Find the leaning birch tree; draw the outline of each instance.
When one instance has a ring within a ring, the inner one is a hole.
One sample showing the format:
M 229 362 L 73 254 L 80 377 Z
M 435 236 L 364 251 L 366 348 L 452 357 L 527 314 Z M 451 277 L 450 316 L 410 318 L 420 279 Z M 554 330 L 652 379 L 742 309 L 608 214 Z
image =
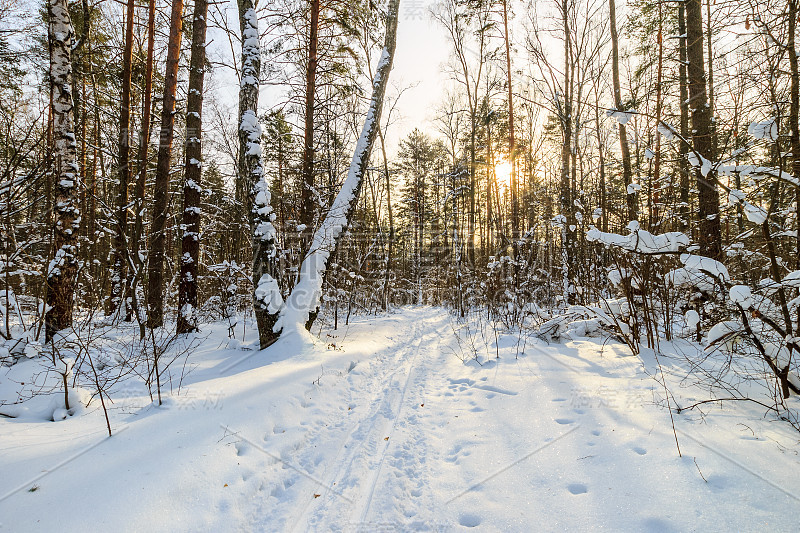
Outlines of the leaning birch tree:
M 47 291 L 46 298 L 48 309 L 45 317 L 47 342 L 51 340 L 56 332 L 70 326 L 72 322 L 73 294 L 78 265 L 76 254 L 77 243 L 76 239 L 80 221 L 80 214 L 77 204 L 77 150 L 73 119 L 72 70 L 71 52 L 74 44 L 75 36 L 66 0 L 48 0 L 48 38 L 50 61 L 50 103 L 52 112 L 54 203 L 54 258 L 50 261 L 47 271 Z
M 371 150 L 378 133 L 385 91 L 392 65 L 395 48 L 400 0 L 389 0 L 386 15 L 384 45 L 372 83 L 372 94 L 365 122 L 355 148 L 348 174 L 327 215 L 315 232 L 311 244 L 311 248 L 302 263 L 299 281 L 294 287 L 281 311 L 275 330 L 279 332 L 298 332 L 310 325 L 316 315 L 321 297 L 323 283 L 330 259 L 334 253 L 341 237 L 350 220 L 359 197 Z M 279 297 L 275 297 L 271 302 L 276 302 Z M 273 291 L 277 291 L 276 283 Z

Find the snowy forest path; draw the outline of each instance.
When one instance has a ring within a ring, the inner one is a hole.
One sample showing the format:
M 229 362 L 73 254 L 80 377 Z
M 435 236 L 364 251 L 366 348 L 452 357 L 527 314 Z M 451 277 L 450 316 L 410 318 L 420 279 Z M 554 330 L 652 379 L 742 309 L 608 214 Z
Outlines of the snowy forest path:
M 308 476 L 292 472 L 293 480 L 283 485 L 311 485 L 312 497 L 296 506 L 279 528 L 288 531 L 327 530 L 373 530 L 397 525 L 397 520 L 389 517 L 396 509 L 402 509 L 402 522 L 407 525 L 424 508 L 417 499 L 426 483 L 424 463 L 429 452 L 418 412 L 424 406 L 430 378 L 437 375 L 435 368 L 442 365 L 440 344 L 452 335 L 447 316 L 441 309 L 420 308 L 412 312 L 414 320 L 402 320 L 392 335 L 394 344 L 384 345 L 375 353 L 351 366 L 343 382 L 336 383 L 338 400 L 319 406 L 313 392 L 302 400 L 303 407 L 318 419 L 299 444 L 295 443 L 289 451 L 295 465 L 307 472 Z M 254 521 L 260 528 L 270 523 L 269 517 L 257 516 Z M 428 508 L 424 522 L 432 520 L 433 510 Z

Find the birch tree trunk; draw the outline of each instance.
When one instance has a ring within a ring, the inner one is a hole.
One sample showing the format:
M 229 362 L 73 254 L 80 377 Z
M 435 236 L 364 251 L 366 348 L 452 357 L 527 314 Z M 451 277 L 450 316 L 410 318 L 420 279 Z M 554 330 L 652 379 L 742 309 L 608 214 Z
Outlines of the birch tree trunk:
M 239 135 L 238 178 L 241 182 L 239 189 L 246 192 L 245 200 L 249 216 L 252 244 L 253 305 L 258 327 L 260 348 L 264 348 L 276 341 L 279 335 L 273 330 L 283 303 L 278 282 L 278 265 L 275 240 L 276 232 L 272 222 L 275 216 L 270 205 L 270 190 L 264 179 L 261 158 L 261 129 L 258 119 L 258 108 L 260 61 L 260 50 L 258 22 L 253 0 L 239 0 L 238 5 L 242 47 L 242 66 L 239 96 Z
M 150 236 L 147 297 L 148 303 L 148 327 L 155 328 L 163 326 L 164 284 L 163 278 L 165 246 L 165 232 L 168 210 L 169 183 L 174 125 L 177 79 L 182 31 L 183 0 L 174 0 L 172 5 L 165 77 L 164 96 L 162 106 L 161 128 L 154 191 L 154 205 Z
M 378 63 L 372 85 L 372 94 L 366 118 L 354 152 L 347 177 L 330 210 L 314 234 L 310 250 L 302 263 L 299 282 L 295 285 L 282 310 L 278 322 L 274 327 L 280 331 L 300 331 L 312 322 L 318 308 L 324 279 L 330 258 L 334 253 L 340 238 L 348 223 L 358 200 L 365 171 L 367 167 L 371 150 L 378 133 L 384 96 L 392 64 L 396 43 L 396 35 L 400 0 L 389 0 L 386 18 L 386 30 L 383 50 Z
M 201 204 L 202 154 L 202 117 L 206 37 L 206 20 L 208 5 L 208 0 L 195 0 L 187 108 L 186 129 L 187 143 L 185 153 L 185 164 L 183 198 L 181 257 L 178 309 L 177 334 L 197 331 L 197 268 L 199 259 Z
M 54 257 L 48 265 L 46 298 L 49 309 L 46 314 L 46 340 L 50 341 L 56 332 L 70 326 L 72 322 L 73 294 L 78 265 L 76 256 L 77 232 L 80 226 L 80 214 L 77 204 L 77 151 L 73 120 L 72 71 L 71 52 L 74 42 L 74 33 L 66 0 L 48 0 L 48 37 L 50 61 L 50 105 L 52 116 L 53 156 L 54 230 Z

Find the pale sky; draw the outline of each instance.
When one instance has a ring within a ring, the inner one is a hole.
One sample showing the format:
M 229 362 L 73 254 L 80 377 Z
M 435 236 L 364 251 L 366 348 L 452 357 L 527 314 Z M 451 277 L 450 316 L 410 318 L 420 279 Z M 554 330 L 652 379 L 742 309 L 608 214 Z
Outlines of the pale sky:
M 401 2 L 397 44 L 394 61 L 394 67 L 390 76 L 390 83 L 395 87 L 415 86 L 404 93 L 397 107 L 398 116 L 403 117 L 390 127 L 388 137 L 389 149 L 393 152 L 399 140 L 416 127 L 425 130 L 431 126 L 429 120 L 433 118 L 435 109 L 444 94 L 444 89 L 451 83 L 442 68 L 450 56 L 451 46 L 444 30 L 430 18 L 428 11 L 433 2 L 429 0 L 407 0 Z

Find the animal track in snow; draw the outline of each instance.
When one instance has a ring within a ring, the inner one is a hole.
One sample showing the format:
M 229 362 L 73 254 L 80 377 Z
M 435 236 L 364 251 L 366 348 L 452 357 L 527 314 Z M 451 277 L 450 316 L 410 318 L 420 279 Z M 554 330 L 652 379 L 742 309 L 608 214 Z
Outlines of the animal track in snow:
M 572 483 L 567 486 L 568 491 L 572 494 L 575 495 L 583 494 L 588 492 L 588 489 L 586 485 L 581 483 Z
M 471 513 L 462 513 L 459 518 L 459 524 L 465 527 L 476 527 L 481 524 L 481 519 L 478 515 Z

